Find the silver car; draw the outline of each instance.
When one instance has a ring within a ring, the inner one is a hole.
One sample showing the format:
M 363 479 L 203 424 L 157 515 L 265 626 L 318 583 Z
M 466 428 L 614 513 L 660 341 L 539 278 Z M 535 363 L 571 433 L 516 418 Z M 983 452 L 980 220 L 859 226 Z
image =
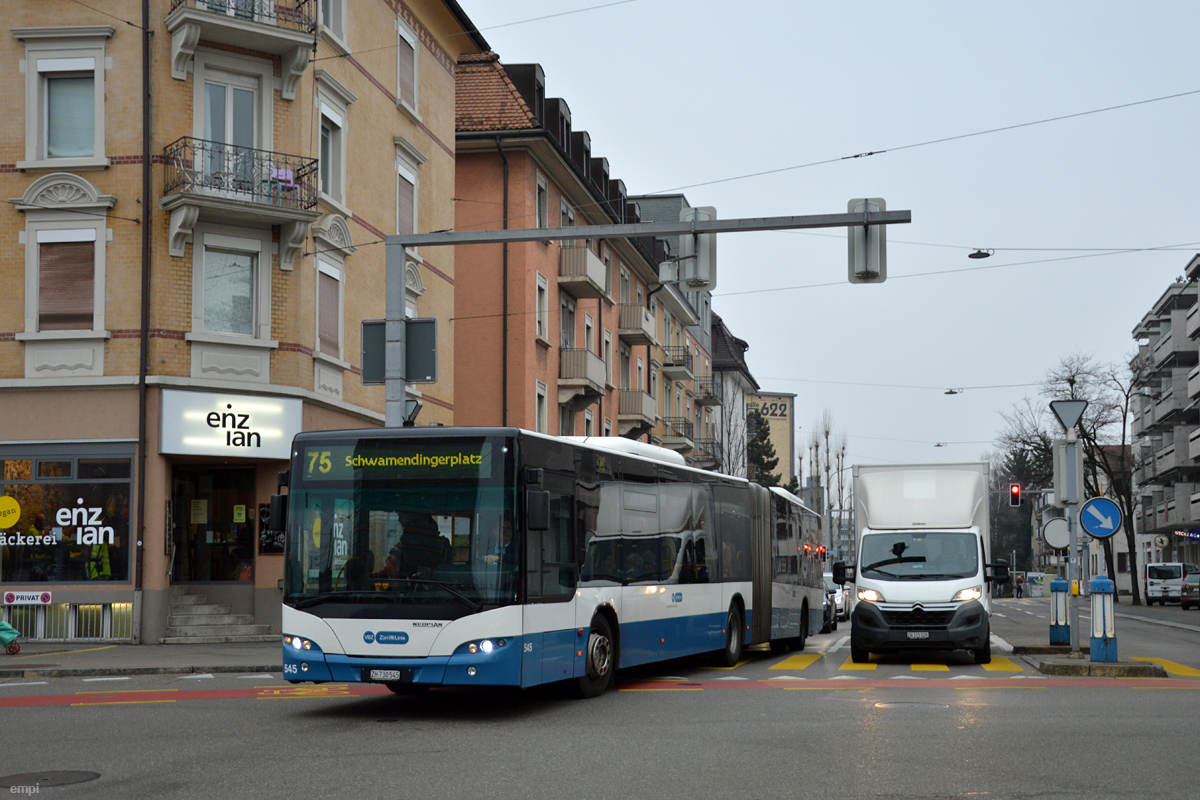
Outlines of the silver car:
M 826 592 L 834 592 L 835 613 L 836 619 L 840 621 L 845 621 L 849 619 L 850 613 L 850 604 L 848 595 L 845 588 L 834 583 L 832 577 L 832 573 L 823 573 Z

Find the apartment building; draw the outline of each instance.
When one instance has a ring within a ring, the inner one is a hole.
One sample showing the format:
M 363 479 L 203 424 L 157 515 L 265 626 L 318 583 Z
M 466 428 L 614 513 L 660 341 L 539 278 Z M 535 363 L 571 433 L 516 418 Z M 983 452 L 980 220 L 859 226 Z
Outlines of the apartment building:
M 1137 506 L 1134 523 L 1138 532 L 1138 564 L 1164 560 L 1200 561 L 1200 409 L 1200 308 L 1196 281 L 1200 278 L 1200 254 L 1187 264 L 1186 279 L 1171 284 L 1132 331 L 1138 345 L 1137 359 L 1142 363 L 1142 376 L 1134 398 L 1133 437 L 1134 484 Z
M 757 410 L 767 422 L 770 440 L 775 451 L 778 462 L 775 473 L 779 476 L 779 485 L 788 486 L 797 472 L 795 405 L 796 394 L 791 393 L 760 391 L 747 396 L 748 412 Z
M 720 384 L 722 401 L 716 429 L 714 434 L 724 455 L 723 472 L 742 477 L 747 476 L 747 447 L 748 435 L 746 421 L 748 410 L 748 397 L 761 389 L 751 373 L 745 359 L 745 353 L 749 347 L 747 342 L 733 335 L 719 315 L 713 314 L 711 337 L 713 348 L 713 371 L 715 381 Z
M 383 422 L 383 389 L 360 383 L 360 322 L 384 316 L 384 235 L 453 227 L 455 70 L 459 57 L 488 48 L 455 0 L 151 0 L 146 21 L 139 0 L 84 4 L 60 0 L 13 0 L 5 4 L 9 32 L 0 38 L 4 114 L 0 120 L 0 180 L 11 202 L 0 213 L 0 280 L 10 301 L 0 309 L 0 483 L 0 576 L 6 588 L 39 589 L 40 605 L 4 609 L 28 637 L 164 641 L 224 641 L 279 634 L 282 539 L 266 527 L 265 506 L 289 457 L 291 437 L 300 430 L 369 427 Z M 454 251 L 410 251 L 406 280 L 409 314 L 447 319 L 454 310 Z M 453 422 L 454 329 L 439 327 L 440 382 L 412 388 L 425 403 L 421 423 Z
M 686 309 L 679 291 L 658 284 L 657 264 L 667 256 L 662 242 L 651 238 L 600 239 L 583 236 L 577 239 L 456 247 L 455 335 L 460 344 L 454 366 L 456 423 L 471 425 L 511 425 L 558 435 L 618 435 L 645 440 L 665 416 L 686 414 L 680 406 L 666 403 L 666 384 L 660 384 L 658 347 L 663 343 L 657 317 L 660 308 Z M 458 63 L 456 209 L 457 230 L 577 226 L 640 222 L 640 212 L 605 157 L 594 153 L 588 132 L 573 130 L 567 100 L 547 96 L 546 74 L 538 64 L 502 64 L 495 52 L 463 56 Z M 678 438 L 664 437 L 662 443 L 687 453 L 694 445 L 683 430 Z M 673 327 L 670 341 L 689 344 Z

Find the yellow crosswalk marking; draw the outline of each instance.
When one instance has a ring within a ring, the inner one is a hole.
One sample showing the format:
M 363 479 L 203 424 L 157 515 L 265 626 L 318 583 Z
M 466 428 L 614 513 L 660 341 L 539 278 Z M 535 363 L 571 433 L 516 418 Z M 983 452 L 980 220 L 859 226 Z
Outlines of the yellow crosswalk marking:
M 982 665 L 986 671 L 1004 671 L 1023 672 L 1022 668 L 1009 658 L 1000 657 L 992 659 L 991 663 Z
M 802 654 L 789 657 L 778 663 L 768 668 L 772 670 L 803 670 L 821 658 L 821 654 Z
M 848 657 L 845 662 L 838 668 L 843 671 L 872 671 L 876 669 L 878 665 L 875 661 L 864 663 L 854 663 L 851 658 Z
M 1169 674 L 1174 675 L 1190 677 L 1200 677 L 1200 670 L 1172 661 L 1158 658 L 1140 657 L 1133 657 L 1131 660 L 1151 662 L 1160 664 Z
M 913 663 L 910 668 L 914 671 L 949 671 L 949 667 L 945 664 L 929 663 Z

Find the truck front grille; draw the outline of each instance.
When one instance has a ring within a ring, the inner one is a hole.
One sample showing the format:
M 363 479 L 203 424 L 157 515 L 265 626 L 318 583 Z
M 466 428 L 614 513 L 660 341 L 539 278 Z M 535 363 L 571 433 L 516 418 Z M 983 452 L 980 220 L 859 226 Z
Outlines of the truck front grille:
M 914 609 L 906 611 L 895 611 L 883 610 L 882 615 L 890 627 L 901 629 L 911 628 L 924 630 L 947 627 L 953 616 L 954 611 L 933 611 L 922 609 Z

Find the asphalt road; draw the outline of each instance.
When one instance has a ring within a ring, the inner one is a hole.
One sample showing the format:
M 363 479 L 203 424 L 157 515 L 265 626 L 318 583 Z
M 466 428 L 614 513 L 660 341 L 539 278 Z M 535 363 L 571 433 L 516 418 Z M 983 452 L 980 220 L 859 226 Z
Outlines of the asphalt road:
M 101 776 L 84 784 L 42 789 L 38 796 L 82 798 L 556 798 L 571 794 L 607 798 L 915 798 L 1196 797 L 1194 763 L 1200 751 L 1193 729 L 1200 710 L 1200 613 L 1173 608 L 1120 610 L 1168 625 L 1118 618 L 1121 657 L 1156 658 L 1178 666 L 1170 679 L 1149 681 L 1046 678 L 1000 644 L 1049 634 L 1044 600 L 997 603 L 994 655 L 1017 669 L 986 670 L 965 656 L 875 659 L 871 670 L 848 668 L 845 622 L 835 633 L 814 637 L 802 654 L 754 653 L 732 670 L 717 670 L 694 658 L 622 674 L 618 689 L 594 700 L 570 700 L 550 688 L 521 693 L 438 689 L 418 698 L 396 697 L 374 685 L 291 686 L 276 676 L 138 676 L 125 680 L 56 679 L 0 683 L 1 776 L 52 770 L 91 771 Z

